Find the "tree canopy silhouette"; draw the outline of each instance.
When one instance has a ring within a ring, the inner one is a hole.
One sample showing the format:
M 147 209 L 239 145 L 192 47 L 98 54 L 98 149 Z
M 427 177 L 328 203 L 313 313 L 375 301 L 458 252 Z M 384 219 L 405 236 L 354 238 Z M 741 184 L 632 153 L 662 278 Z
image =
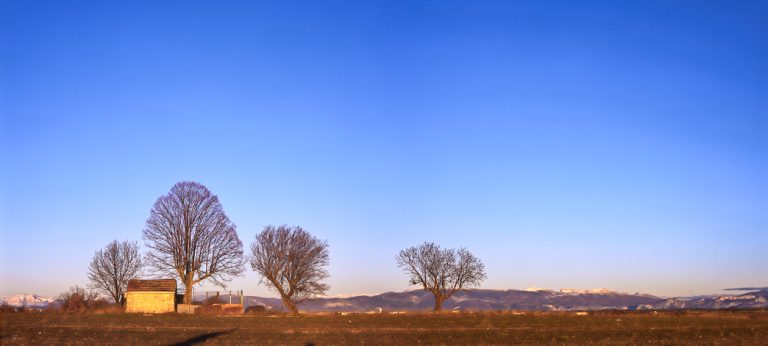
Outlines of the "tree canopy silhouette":
M 270 284 L 281 296 L 284 306 L 293 313 L 298 313 L 297 304 L 314 295 L 322 294 L 330 288 L 321 281 L 330 276 L 325 268 L 329 263 L 329 254 L 327 242 L 317 239 L 300 227 L 289 227 L 285 225 L 276 227 L 270 225 L 265 227 L 263 231 L 257 235 L 251 247 L 251 268 L 262 276 L 262 281 Z
M 192 303 L 192 286 L 205 280 L 211 280 L 214 284 L 222 286 L 234 276 L 240 275 L 244 270 L 243 246 L 236 232 L 236 227 L 225 214 L 217 196 L 213 195 L 204 185 L 194 182 L 181 182 L 174 185 L 168 194 L 158 198 L 150 212 L 143 234 L 146 245 L 150 250 L 146 256 L 147 264 L 159 273 L 177 277 L 185 287 L 184 304 Z
M 409 283 L 413 285 L 421 285 L 425 291 L 429 291 L 434 295 L 435 301 L 434 311 L 441 311 L 443 302 L 461 289 L 478 286 L 486 277 L 484 266 L 482 262 L 465 248 L 455 249 L 444 249 L 432 242 L 426 242 L 418 247 L 411 247 L 401 251 L 397 257 L 398 266 L 411 277 Z
M 119 242 L 116 239 L 104 248 L 96 252 L 90 263 L 88 276 L 90 281 L 89 287 L 97 290 L 111 297 L 118 304 L 122 305 L 125 291 L 126 292 L 128 280 L 135 278 L 140 274 L 143 267 L 143 264 L 137 243 L 127 241 Z

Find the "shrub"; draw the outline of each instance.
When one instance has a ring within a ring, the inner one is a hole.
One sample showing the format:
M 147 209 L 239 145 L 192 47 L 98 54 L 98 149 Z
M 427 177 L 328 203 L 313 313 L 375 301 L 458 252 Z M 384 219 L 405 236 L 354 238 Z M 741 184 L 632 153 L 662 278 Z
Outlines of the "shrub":
M 262 305 L 255 305 L 249 307 L 244 311 L 247 313 L 262 313 L 267 311 L 266 306 Z
M 75 286 L 59 295 L 58 299 L 61 301 L 61 311 L 67 313 L 80 313 L 99 308 L 104 308 L 110 304 L 100 296 L 96 291 L 87 291 L 79 286 Z
M 19 311 L 19 308 L 12 306 L 4 302 L 1 304 L 0 305 L 0 312 L 15 312 Z

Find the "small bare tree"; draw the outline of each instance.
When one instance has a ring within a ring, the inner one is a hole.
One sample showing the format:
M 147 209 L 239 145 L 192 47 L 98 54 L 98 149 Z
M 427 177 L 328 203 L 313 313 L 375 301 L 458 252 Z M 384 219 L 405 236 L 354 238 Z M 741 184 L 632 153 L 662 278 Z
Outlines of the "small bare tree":
M 262 283 L 267 282 L 280 294 L 284 305 L 292 313 L 298 313 L 297 304 L 315 295 L 322 294 L 328 290 L 330 286 L 320 282 L 330 276 L 325 268 L 329 263 L 328 242 L 317 239 L 300 227 L 289 227 L 285 225 L 276 227 L 270 225 L 265 227 L 263 231 L 257 235 L 254 242 L 251 246 L 251 268 L 262 276 Z
M 124 302 L 124 293 L 126 292 L 128 280 L 135 278 L 141 273 L 143 264 L 137 243 L 125 241 L 121 242 L 115 240 L 103 249 L 96 252 L 90 264 L 88 276 L 90 281 L 89 287 L 98 290 L 104 294 L 113 298 L 117 305 L 122 305 Z
M 243 246 L 237 234 L 235 225 L 228 219 L 217 197 L 201 184 L 193 182 L 180 182 L 173 186 L 168 194 L 158 198 L 151 211 L 143 235 L 146 245 L 150 250 L 144 258 L 157 273 L 178 277 L 185 288 L 184 304 L 192 303 L 192 286 L 205 280 L 211 280 L 214 284 L 222 286 L 234 276 L 240 275 L 244 270 Z
M 430 242 L 426 242 L 418 247 L 411 247 L 401 251 L 397 257 L 398 266 L 403 269 L 406 274 L 410 275 L 410 285 L 421 285 L 425 291 L 429 291 L 434 295 L 435 301 L 434 311 L 439 312 L 442 308 L 443 302 L 449 298 L 456 292 L 465 288 L 476 287 L 486 278 L 484 266 L 480 260 L 463 247 L 458 250 L 450 249 L 443 249 L 438 245 Z

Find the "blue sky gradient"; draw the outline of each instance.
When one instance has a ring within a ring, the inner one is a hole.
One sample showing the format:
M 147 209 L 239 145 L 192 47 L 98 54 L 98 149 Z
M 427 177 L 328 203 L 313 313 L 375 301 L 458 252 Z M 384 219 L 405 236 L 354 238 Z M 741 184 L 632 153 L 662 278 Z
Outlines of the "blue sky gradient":
M 712 293 L 727 287 L 768 286 L 768 182 L 768 6 L 766 2 L 637 1 L 559 2 L 469 1 L 81 2 L 1 1 L 0 10 L 0 296 L 26 292 L 53 296 L 70 286 L 87 284 L 87 265 L 94 252 L 114 239 L 138 241 L 153 202 L 179 180 L 199 181 L 219 196 L 246 247 L 265 224 L 299 225 L 331 244 L 330 295 L 407 290 L 407 278 L 395 265 L 398 250 L 429 240 L 450 247 L 466 246 L 487 264 L 486 288 L 595 287 L 669 295 Z M 273 296 L 250 269 L 229 286 L 249 294 Z

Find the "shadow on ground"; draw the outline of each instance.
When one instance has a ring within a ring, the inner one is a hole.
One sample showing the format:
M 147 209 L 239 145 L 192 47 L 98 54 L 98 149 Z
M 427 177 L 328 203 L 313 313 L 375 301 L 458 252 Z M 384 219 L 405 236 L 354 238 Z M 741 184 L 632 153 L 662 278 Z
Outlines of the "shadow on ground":
M 173 344 L 175 346 L 180 346 L 195 345 L 199 343 L 205 342 L 210 339 L 223 335 L 230 333 L 238 329 L 234 328 L 229 330 L 202 334 Z

